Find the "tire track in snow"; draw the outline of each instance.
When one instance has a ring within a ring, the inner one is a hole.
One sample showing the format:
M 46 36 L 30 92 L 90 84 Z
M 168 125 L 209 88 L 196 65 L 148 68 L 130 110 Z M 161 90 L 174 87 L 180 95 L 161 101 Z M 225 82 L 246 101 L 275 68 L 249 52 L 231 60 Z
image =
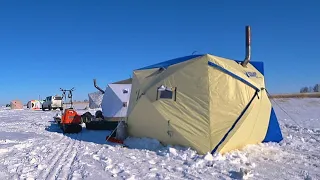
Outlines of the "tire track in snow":
M 78 154 L 78 149 L 79 149 L 81 144 L 81 140 L 79 138 L 79 134 L 77 134 L 76 138 L 72 147 L 68 153 L 68 156 L 67 154 L 66 159 L 67 161 L 65 165 L 59 164 L 61 165 L 59 173 L 60 173 L 57 179 L 63 179 L 61 180 L 69 179 L 71 179 L 70 178 L 74 172 L 72 169 L 72 168 L 76 161 L 75 161 Z
M 39 172 L 39 170 L 42 170 L 42 165 L 48 164 L 48 159 L 52 159 L 54 155 L 58 153 L 58 150 L 53 149 L 55 150 L 53 152 L 49 152 L 49 155 L 48 157 L 44 156 L 47 155 L 42 153 L 48 153 L 43 151 L 48 149 L 49 146 L 49 150 L 53 148 L 49 144 L 48 146 L 48 141 L 44 138 L 36 142 L 38 142 L 29 148 L 28 149 L 27 154 L 23 155 L 21 158 L 26 160 L 22 165 L 22 169 L 21 171 L 22 173 L 20 177 L 22 177 L 26 178 L 30 176 L 31 175 L 32 177 L 36 176 Z M 64 138 L 63 136 L 56 141 L 58 141 L 62 140 Z M 33 164 L 38 161 L 40 159 L 39 163 Z M 30 173 L 31 173 L 33 174 L 29 174 Z
M 1 164 L 5 165 L 8 170 L 13 168 L 16 167 L 17 176 L 21 178 L 33 177 L 37 172 L 41 166 L 39 166 L 42 160 L 38 163 L 36 163 L 39 159 L 42 159 L 41 155 L 43 152 L 43 148 L 39 148 L 42 147 L 46 148 L 47 143 L 46 139 L 42 138 L 38 139 L 35 139 L 30 142 L 28 139 L 28 141 L 20 142 L 20 143 L 9 148 L 9 150 L 5 157 L 8 160 Z M 28 145 L 28 147 L 24 148 L 23 145 Z M 63 138 L 61 136 L 60 140 Z
M 79 146 L 76 148 L 78 148 L 76 156 L 74 162 L 72 164 L 73 169 L 71 173 L 69 173 L 68 178 L 68 179 L 73 180 L 84 179 L 88 173 L 86 168 L 82 165 L 86 163 L 83 163 L 82 160 L 83 154 L 85 151 L 85 147 L 86 145 L 82 143 L 82 131 L 80 134 L 79 142 Z M 82 153 L 79 153 L 80 152 Z
M 63 152 L 64 153 L 60 159 L 58 159 L 54 165 L 54 166 L 50 173 L 48 174 L 47 179 L 60 179 L 59 176 L 63 176 L 65 177 L 61 179 L 67 179 L 73 163 L 77 154 L 77 147 L 79 146 L 79 142 L 78 140 L 70 139 L 71 142 L 69 143 Z M 79 135 L 80 134 L 76 134 L 76 139 L 78 139 Z M 65 168 L 66 170 L 64 170 Z M 72 158 L 69 158 L 70 157 Z M 65 172 L 62 172 L 63 171 Z M 67 171 L 67 174 L 66 172 Z
M 52 160 L 59 154 L 60 149 L 54 148 L 56 147 L 51 145 L 53 144 L 48 144 L 48 141 L 45 141 L 45 145 L 44 146 L 46 150 L 47 148 L 48 147 L 54 151 L 50 152 L 49 151 L 49 155 L 43 159 L 43 160 L 39 162 L 38 166 L 38 170 L 39 170 L 36 175 L 37 177 L 42 174 L 43 174 L 45 170 L 46 172 L 47 167 L 46 165 L 50 164 L 50 161 L 52 164 Z M 64 136 L 60 136 L 62 137 L 60 138 L 54 142 L 54 143 L 63 141 L 64 139 L 68 139 Z M 41 167 L 44 166 L 43 168 Z M 39 145 L 40 147 L 40 144 Z
M 69 142 L 66 145 L 63 145 L 62 148 L 56 149 L 58 150 L 54 152 L 51 159 L 47 158 L 45 158 L 49 161 L 51 161 L 51 163 L 42 171 L 38 177 L 40 178 L 38 179 L 46 179 L 54 172 L 58 171 L 60 169 L 57 169 L 57 163 L 59 163 L 61 161 L 63 153 L 64 153 L 64 156 L 63 156 L 65 159 L 66 150 L 72 146 L 72 141 L 68 141 L 68 138 L 64 136 L 62 136 L 64 137 L 60 140 L 65 139 L 64 142 L 66 142 Z M 56 142 L 58 142 L 57 140 Z

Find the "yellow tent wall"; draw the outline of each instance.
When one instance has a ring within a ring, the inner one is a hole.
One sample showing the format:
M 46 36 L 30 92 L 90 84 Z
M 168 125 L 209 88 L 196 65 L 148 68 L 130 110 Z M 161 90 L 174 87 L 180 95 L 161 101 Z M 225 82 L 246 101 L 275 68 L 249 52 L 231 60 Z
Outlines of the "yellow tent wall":
M 250 63 L 246 69 L 236 62 L 231 60 L 206 54 L 207 55 L 185 57 L 186 60 L 172 64 L 168 66 L 164 63 L 148 68 L 134 71 L 133 76 L 132 89 L 127 121 L 128 125 L 129 134 L 138 137 L 146 137 L 155 138 L 165 144 L 169 144 L 187 146 L 191 147 L 202 154 L 209 152 L 218 152 L 222 153 L 245 146 L 247 144 L 263 142 L 267 134 L 270 130 L 269 126 L 272 113 L 272 109 L 271 104 L 264 89 L 264 76 L 254 67 Z M 172 88 L 174 91 L 172 99 L 158 99 L 158 88 L 161 86 Z M 246 76 L 246 72 L 254 73 L 255 77 L 250 77 Z M 281 134 L 278 140 L 282 138 Z

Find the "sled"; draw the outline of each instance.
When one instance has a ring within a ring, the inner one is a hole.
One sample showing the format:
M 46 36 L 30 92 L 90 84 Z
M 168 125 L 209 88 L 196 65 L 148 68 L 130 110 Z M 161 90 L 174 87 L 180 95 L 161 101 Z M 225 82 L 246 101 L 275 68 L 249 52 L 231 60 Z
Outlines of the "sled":
M 97 111 L 95 116 L 93 115 L 89 112 L 83 113 L 85 114 L 81 115 L 81 121 L 86 124 L 86 129 L 91 130 L 112 130 L 116 128 L 118 124 L 118 122 L 116 121 L 108 121 L 104 120 L 104 118 L 101 111 Z
M 120 140 L 115 137 L 110 136 L 106 136 L 106 140 L 110 142 L 120 144 L 124 144 L 124 141 Z
M 116 128 L 118 124 L 118 122 L 114 121 L 108 121 L 103 120 L 99 121 L 92 121 L 84 123 L 86 124 L 86 129 L 91 130 L 112 130 Z
M 65 133 L 70 133 L 70 134 L 74 133 L 78 133 L 82 131 L 82 126 L 78 124 L 61 124 L 61 126 L 60 126 L 64 134 Z

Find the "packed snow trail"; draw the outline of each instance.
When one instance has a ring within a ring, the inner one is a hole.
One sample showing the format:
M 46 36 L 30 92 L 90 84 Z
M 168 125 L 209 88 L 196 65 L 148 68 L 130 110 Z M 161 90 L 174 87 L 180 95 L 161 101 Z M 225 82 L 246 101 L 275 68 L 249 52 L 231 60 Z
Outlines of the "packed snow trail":
M 280 144 L 272 143 L 245 146 L 244 150 L 238 150 L 222 155 L 199 155 L 191 149 L 179 147 L 163 147 L 157 140 L 144 138 L 129 138 L 125 141 L 129 148 L 105 143 L 105 138 L 109 131 L 91 131 L 84 128 L 80 134 L 63 134 L 59 128 L 53 121 L 54 111 L 9 110 L 5 108 L 0 109 L 0 180 L 13 179 L 69 179 L 73 180 L 80 179 L 189 179 L 288 179 L 320 179 L 320 157 L 319 153 L 320 139 L 320 100 L 314 99 L 286 99 L 277 101 L 294 119 L 287 117 L 275 104 L 275 109 L 279 119 L 284 138 Z M 86 112 L 79 109 L 79 113 Z

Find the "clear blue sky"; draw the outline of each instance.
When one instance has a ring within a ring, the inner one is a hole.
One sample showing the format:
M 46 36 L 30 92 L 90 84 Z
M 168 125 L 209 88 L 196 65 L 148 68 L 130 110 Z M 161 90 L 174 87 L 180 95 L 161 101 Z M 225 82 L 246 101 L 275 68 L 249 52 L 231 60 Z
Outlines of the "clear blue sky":
M 74 0 L 64 1 L 60 0 L 50 1 L 33 0 L 21 1 L 10 1 L 0 0 L 0 56 L 1 68 L 0 89 L 0 103 L 6 103 L 13 99 L 20 99 L 25 102 L 30 99 L 37 99 L 40 94 L 43 99 L 47 95 L 60 93 L 59 88 L 76 88 L 75 99 L 87 99 L 87 93 L 96 91 L 91 80 L 96 77 L 99 83 L 104 89 L 107 83 L 127 78 L 132 74 L 132 70 L 144 66 L 177 57 L 189 55 L 194 51 L 201 53 L 208 53 L 229 58 L 241 60 L 244 58 L 244 25 L 252 25 L 252 61 L 263 61 L 265 65 L 267 87 L 271 93 L 298 92 L 301 86 L 312 85 L 320 82 L 320 52 L 319 48 L 320 36 L 320 1 L 228 1 L 145 1 L 116 1 L 98 0 L 94 1 Z

